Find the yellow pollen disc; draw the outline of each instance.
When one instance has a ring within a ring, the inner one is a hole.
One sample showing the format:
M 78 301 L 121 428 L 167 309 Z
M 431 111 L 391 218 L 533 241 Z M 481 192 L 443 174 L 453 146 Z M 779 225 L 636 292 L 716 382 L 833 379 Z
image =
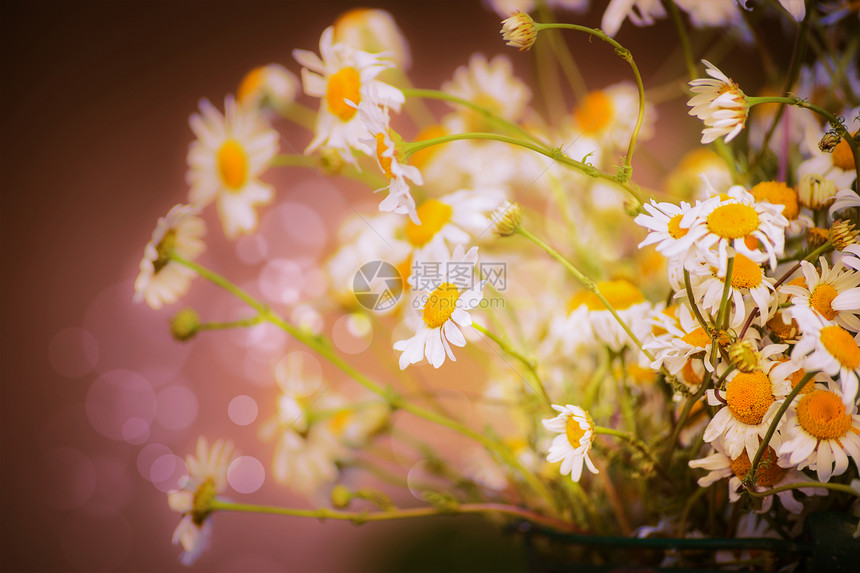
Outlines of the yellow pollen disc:
M 350 420 L 351 416 L 351 412 L 347 410 L 341 410 L 334 414 L 329 420 L 329 427 L 336 435 L 342 435 Z
M 153 267 L 156 274 L 162 270 L 170 261 L 170 255 L 174 250 L 176 246 L 176 231 L 173 229 L 169 229 L 161 240 L 156 246 L 156 251 L 158 255 L 157 259 L 153 263 Z
M 805 277 L 801 276 L 794 279 L 793 279 L 786 284 L 796 286 L 798 286 L 808 290 L 808 286 L 806 282 Z
M 776 453 L 772 447 L 768 447 L 757 469 L 757 474 L 756 485 L 767 488 L 771 487 L 780 481 L 787 471 L 787 468 L 783 468 L 778 465 Z M 750 469 L 752 464 L 745 449 L 738 458 L 731 460 L 730 465 L 735 476 L 742 480 Z
M 423 311 L 423 319 L 426 325 L 430 328 L 437 328 L 442 326 L 451 316 L 455 308 L 460 295 L 460 291 L 456 285 L 449 283 L 443 283 L 429 295 Z
M 628 281 L 621 279 L 622 280 L 602 281 L 597 283 L 597 287 L 599 291 L 615 310 L 621 310 L 626 309 L 634 305 L 645 301 L 644 294 L 634 285 Z M 585 296 L 585 303 L 589 310 L 593 311 L 602 310 L 606 310 L 606 308 L 597 296 L 593 293 L 589 291 Z
M 694 368 L 692 359 L 688 359 L 684 365 L 681 372 L 684 382 L 691 386 L 698 386 L 703 381 L 703 377 L 697 374 Z
M 330 76 L 327 83 L 326 100 L 329 112 L 344 121 L 349 121 L 356 114 L 357 109 L 347 104 L 344 100 L 349 100 L 357 106 L 361 100 L 360 90 L 361 84 L 360 75 L 354 67 L 345 67 Z
M 385 140 L 385 134 L 379 132 L 376 136 L 376 148 L 377 158 L 384 173 L 389 179 L 394 178 L 394 176 L 391 170 L 392 161 L 392 157 L 390 157 L 383 155 L 388 149 Z
M 783 321 L 783 312 L 779 312 L 766 323 L 767 328 L 778 337 L 783 340 L 792 340 L 798 335 L 798 326 L 794 319 L 790 319 L 789 323 L 785 324 Z
M 737 253 L 735 256 L 731 279 L 731 286 L 735 288 L 745 288 L 749 289 L 757 287 L 762 281 L 763 274 L 759 265 L 744 255 Z
M 711 344 L 711 338 L 702 327 L 699 327 L 694 330 L 686 334 L 682 337 L 682 341 L 686 342 L 692 346 L 699 348 L 704 348 Z
M 679 213 L 671 218 L 668 223 L 668 231 L 671 237 L 675 239 L 679 239 L 683 237 L 688 233 L 688 229 L 680 228 L 680 222 L 684 214 Z
M 240 104 L 247 104 L 259 90 L 263 83 L 265 66 L 261 66 L 253 69 L 245 75 L 240 84 L 237 91 L 237 98 Z
M 832 320 L 836 317 L 837 313 L 831 306 L 832 302 L 838 294 L 835 288 L 831 284 L 821 283 L 813 290 L 809 298 L 809 305 L 827 319 Z
M 409 290 L 411 289 L 411 285 L 409 284 L 408 280 L 412 273 L 412 268 L 413 258 L 411 253 L 402 261 L 395 266 L 399 274 L 403 281 L 403 285 L 404 289 Z
M 860 349 L 852 336 L 845 330 L 838 326 L 826 326 L 821 329 L 820 340 L 827 351 L 839 362 L 842 367 L 852 370 L 857 369 L 860 364 Z
M 742 238 L 754 232 L 759 227 L 759 216 L 751 206 L 735 203 L 719 206 L 707 216 L 707 226 L 711 232 L 723 238 L 730 239 Z
M 588 93 L 579 106 L 574 110 L 574 115 L 581 129 L 584 133 L 591 134 L 597 133 L 603 130 L 610 124 L 613 119 L 614 113 L 614 107 L 611 98 L 602 91 L 596 91 Z
M 580 446 L 580 441 L 585 435 L 587 430 L 583 430 L 580 426 L 580 423 L 574 419 L 574 416 L 570 416 L 566 423 L 566 435 L 570 444 L 575 448 Z
M 834 166 L 846 171 L 854 170 L 854 159 L 852 151 L 847 141 L 843 138 L 832 151 L 832 159 Z
M 219 148 L 217 154 L 217 162 L 218 172 L 222 181 L 230 190 L 235 191 L 241 189 L 246 182 L 248 170 L 248 159 L 244 149 L 235 139 L 227 139 Z
M 736 376 L 727 384 L 726 399 L 729 408 L 734 417 L 744 424 L 753 425 L 759 424 L 770 406 L 774 401 L 771 380 L 761 371 L 747 373 L 741 373 Z
M 405 232 L 408 239 L 413 246 L 421 247 L 427 244 L 449 221 L 453 213 L 453 208 L 449 205 L 435 199 L 428 199 L 417 208 L 417 214 L 421 224 L 416 224 L 410 220 L 407 222 Z
M 844 405 L 838 395 L 832 392 L 818 389 L 804 396 L 799 402 L 796 410 L 799 424 L 806 432 L 818 439 L 834 439 L 844 436 L 852 427 L 852 417 L 847 413 Z
M 756 185 L 749 191 L 758 202 L 767 202 L 776 205 L 784 205 L 783 215 L 790 220 L 796 219 L 799 213 L 799 205 L 797 192 L 783 182 L 767 181 Z
M 414 152 L 409 158 L 409 163 L 421 170 L 435 153 L 439 150 L 440 146 L 433 146 Z M 448 131 L 440 125 L 432 125 L 421 130 L 415 137 L 415 142 L 426 141 L 447 135 Z

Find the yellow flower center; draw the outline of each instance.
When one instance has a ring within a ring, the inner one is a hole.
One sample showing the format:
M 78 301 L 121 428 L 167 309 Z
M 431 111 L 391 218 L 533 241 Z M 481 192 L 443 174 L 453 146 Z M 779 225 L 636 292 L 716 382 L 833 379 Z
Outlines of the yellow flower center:
M 247 104 L 251 100 L 260 89 L 263 83 L 265 66 L 261 66 L 253 69 L 245 75 L 240 84 L 237 91 L 237 97 L 240 104 Z
M 770 203 L 776 205 L 784 205 L 783 214 L 789 220 L 796 219 L 799 213 L 799 208 L 798 195 L 796 191 L 782 182 L 770 181 L 758 183 L 749 191 L 757 201 Z
M 817 286 L 810 295 L 809 302 L 810 307 L 816 310 L 823 316 L 829 320 L 833 320 L 837 316 L 837 311 L 833 310 L 831 304 L 838 294 L 835 288 L 831 284 L 822 283 Z
M 779 482 L 787 472 L 787 468 L 783 468 L 778 465 L 776 453 L 772 447 L 768 447 L 760 462 L 757 471 L 756 485 L 768 488 Z M 751 467 L 751 462 L 745 449 L 738 458 L 731 460 L 730 465 L 735 476 L 743 480 L 747 473 Z
M 384 154 L 388 149 L 385 140 L 385 134 L 379 132 L 376 136 L 376 151 L 378 160 L 385 175 L 390 179 L 395 178 L 391 170 L 392 161 L 392 157 L 386 156 Z
M 702 327 L 697 327 L 696 329 L 686 334 L 682 337 L 682 341 L 686 342 L 692 346 L 699 348 L 706 348 L 711 342 L 711 338 Z
M 688 233 L 688 229 L 680 228 L 680 222 L 683 216 L 684 215 L 680 213 L 673 216 L 669 221 L 667 225 L 670 236 L 675 239 L 679 239 L 683 237 Z
M 574 416 L 570 416 L 566 423 L 566 435 L 570 444 L 575 448 L 580 446 L 580 440 L 586 435 L 587 429 L 582 429 L 578 420 L 575 419 Z M 591 426 L 590 419 L 588 425 Z
M 844 436 L 852 427 L 852 417 L 847 413 L 844 405 L 838 395 L 832 392 L 818 389 L 802 397 L 796 409 L 799 424 L 806 432 L 818 439 L 834 439 Z
M 759 424 L 770 406 L 775 401 L 772 392 L 772 385 L 768 377 L 761 371 L 738 374 L 728 383 L 726 393 L 726 401 L 733 416 L 744 424 L 753 425 Z
M 348 100 L 357 106 L 361 100 L 360 90 L 361 84 L 360 75 L 354 67 L 345 67 L 330 76 L 327 83 L 326 100 L 329 112 L 344 121 L 349 121 L 356 114 L 357 109 L 348 104 L 343 100 Z
M 697 373 L 694 367 L 693 359 L 688 359 L 681 371 L 683 381 L 690 386 L 698 386 L 703 381 L 703 377 Z
M 736 203 L 731 203 L 717 207 L 707 217 L 707 226 L 711 232 L 723 238 L 734 239 L 745 237 L 757 229 L 759 225 L 759 218 L 754 208 L 747 205 Z
M 750 289 L 758 286 L 762 283 L 763 274 L 759 265 L 744 255 L 737 253 L 734 258 L 731 280 L 731 286 L 735 288 L 745 288 Z
M 410 220 L 407 222 L 405 232 L 408 239 L 413 246 L 417 247 L 421 247 L 427 244 L 442 228 L 450 220 L 453 213 L 453 208 L 447 204 L 435 199 L 428 199 L 417 208 L 417 214 L 421 224 L 416 224 Z
M 154 272 L 157 274 L 170 262 L 170 255 L 175 250 L 176 244 L 176 231 L 173 229 L 169 229 L 161 240 L 156 246 L 156 251 L 158 256 L 153 263 Z
M 332 415 L 329 421 L 329 429 L 336 435 L 343 435 L 344 432 L 351 418 L 351 412 L 348 410 L 341 410 Z
M 409 163 L 421 170 L 435 153 L 439 150 L 441 146 L 431 146 L 415 152 L 409 157 Z M 414 142 L 426 141 L 447 135 L 448 131 L 440 125 L 432 125 L 421 130 L 415 137 Z
M 235 139 L 227 139 L 219 148 L 217 154 L 217 160 L 218 172 L 222 181 L 227 188 L 232 191 L 236 191 L 242 188 L 245 184 L 248 172 L 248 159 L 244 149 Z
M 846 171 L 854 170 L 854 159 L 852 151 L 847 141 L 843 138 L 832 151 L 832 159 L 834 166 Z
M 587 134 L 595 134 L 605 129 L 612 121 L 614 114 L 614 108 L 612 100 L 604 91 L 596 91 L 588 93 L 579 106 L 574 110 L 574 115 L 582 131 Z
M 211 507 L 211 503 L 214 499 L 217 493 L 214 481 L 211 477 L 201 483 L 196 489 L 193 496 L 192 509 L 190 513 L 193 522 L 198 528 L 202 526 L 208 516 L 212 512 Z
M 783 340 L 792 340 L 798 335 L 798 326 L 794 319 L 790 319 L 787 325 L 783 320 L 784 314 L 780 311 L 766 323 L 767 328 L 770 329 L 771 333 Z
M 860 364 L 860 348 L 849 333 L 840 327 L 834 325 L 832 326 L 826 326 L 821 329 L 820 340 L 827 351 L 839 362 L 842 367 L 852 370 L 856 370 Z
M 622 280 L 602 281 L 597 283 L 597 287 L 599 291 L 615 310 L 621 310 L 626 309 L 634 305 L 645 301 L 644 294 L 634 285 L 628 281 L 621 279 Z M 606 308 L 597 296 L 593 293 L 589 291 L 584 297 L 584 302 L 590 311 L 606 310 Z
M 423 311 L 423 319 L 426 325 L 430 328 L 437 328 L 442 326 L 451 316 L 456 307 L 460 294 L 458 287 L 451 283 L 443 283 L 429 295 Z

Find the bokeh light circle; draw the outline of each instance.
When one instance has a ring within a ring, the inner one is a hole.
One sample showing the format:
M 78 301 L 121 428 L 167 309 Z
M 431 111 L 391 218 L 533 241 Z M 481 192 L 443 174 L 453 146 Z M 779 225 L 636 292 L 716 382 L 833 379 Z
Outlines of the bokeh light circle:
M 259 410 L 257 403 L 252 397 L 245 395 L 240 395 L 233 398 L 228 405 L 228 416 L 236 425 L 245 426 L 251 424 L 256 420 Z
M 332 327 L 331 337 L 336 347 L 343 352 L 350 354 L 357 354 L 366 350 L 370 345 L 372 341 L 372 333 L 373 329 L 370 321 L 365 315 L 357 313 L 352 313 L 339 317 Z
M 258 459 L 251 456 L 241 456 L 232 461 L 228 468 L 227 478 L 230 485 L 237 493 L 248 494 L 253 493 L 260 489 L 265 480 L 265 470 L 263 465 Z

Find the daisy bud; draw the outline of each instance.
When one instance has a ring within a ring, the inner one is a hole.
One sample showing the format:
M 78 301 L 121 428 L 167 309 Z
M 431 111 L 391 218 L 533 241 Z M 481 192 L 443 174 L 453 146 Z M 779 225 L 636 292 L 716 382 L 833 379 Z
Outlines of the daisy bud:
M 829 206 L 835 199 L 837 189 L 834 182 L 819 175 L 813 174 L 808 174 L 801 177 L 798 187 L 798 197 L 802 205 L 814 210 Z
M 822 137 L 818 143 L 819 149 L 823 152 L 832 152 L 836 146 L 837 146 L 841 139 L 839 135 L 829 132 Z
M 519 11 L 515 11 L 512 16 L 502 21 L 503 26 L 500 32 L 508 45 L 517 48 L 521 51 L 526 51 L 530 49 L 534 43 L 537 35 L 537 29 L 534 21 L 531 16 L 524 12 Z
M 199 315 L 192 308 L 186 308 L 177 313 L 170 321 L 170 332 L 177 341 L 183 342 L 189 340 L 194 337 L 198 330 L 200 325 Z
M 332 490 L 330 496 L 333 507 L 340 509 L 345 509 L 350 505 L 353 495 L 351 491 L 346 487 L 342 485 L 336 485 Z
M 748 373 L 757 370 L 760 357 L 755 345 L 749 341 L 738 340 L 729 346 L 728 353 L 731 363 L 737 367 L 742 372 Z
M 494 233 L 501 237 L 506 237 L 512 235 L 520 228 L 522 220 L 522 209 L 518 203 L 512 203 L 505 201 L 495 210 L 491 216 Z
M 345 163 L 341 155 L 336 148 L 329 147 L 324 147 L 320 149 L 320 158 L 321 166 L 328 174 L 339 174 L 343 168 Z
M 858 235 L 860 235 L 860 231 L 856 230 L 852 222 L 844 220 L 836 220 L 831 227 L 829 234 L 829 240 L 835 249 L 842 252 L 848 245 L 856 244 Z

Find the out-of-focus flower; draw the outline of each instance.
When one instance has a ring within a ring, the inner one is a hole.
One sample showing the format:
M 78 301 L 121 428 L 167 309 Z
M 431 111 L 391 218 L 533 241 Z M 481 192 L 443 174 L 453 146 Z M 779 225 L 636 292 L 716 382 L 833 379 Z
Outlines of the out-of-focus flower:
M 589 92 L 577 105 L 573 111 L 574 128 L 581 134 L 594 139 L 600 143 L 608 142 L 613 148 L 626 148 L 629 142 L 630 136 L 636 124 L 639 106 L 638 89 L 631 83 L 623 82 L 598 90 Z M 646 100 L 645 118 L 639 132 L 640 141 L 651 137 L 656 116 L 654 107 Z
M 408 70 L 411 64 L 411 57 L 409 44 L 390 13 L 382 9 L 356 8 L 343 13 L 334 23 L 334 42 L 348 45 L 355 49 L 373 54 L 385 52 L 399 69 Z
M 553 439 L 548 452 L 547 461 L 551 463 L 561 462 L 560 471 L 561 475 L 570 475 L 572 481 L 577 482 L 581 479 L 583 463 L 593 473 L 599 473 L 589 456 L 595 433 L 595 426 L 590 414 L 578 406 L 572 405 L 561 406 L 553 403 L 552 408 L 560 413 L 554 418 L 542 420 L 544 426 L 547 430 L 560 434 Z
M 779 0 L 782 7 L 791 14 L 791 15 L 797 22 L 801 22 L 805 18 L 806 10 L 806 0 Z
M 748 108 L 745 94 L 740 90 L 739 86 L 712 64 L 706 60 L 702 60 L 706 67 L 706 72 L 712 78 L 699 78 L 690 81 L 691 90 L 695 95 L 686 103 L 692 108 L 688 113 L 701 119 L 706 125 L 701 140 L 703 144 L 709 143 L 723 136 L 726 143 L 735 138 L 744 127 L 748 116 Z
M 293 50 L 293 56 L 303 66 L 302 77 L 305 93 L 311 96 L 321 98 L 314 136 L 305 152 L 309 153 L 323 146 L 332 149 L 347 163 L 356 164 L 352 150 L 363 150 L 360 140 L 368 137 L 368 131 L 358 113 L 358 106 L 363 103 L 387 107 L 399 110 L 405 98 L 400 90 L 376 79 L 382 71 L 395 65 L 380 54 L 376 55 L 355 49 L 343 43 L 333 43 L 334 29 L 330 26 L 322 34 L 319 45 L 321 57 L 307 50 Z
M 189 202 L 203 206 L 215 201 L 225 234 L 230 239 L 235 239 L 239 234 L 252 232 L 258 223 L 255 206 L 269 202 L 273 196 L 273 187 L 258 180 L 260 175 L 264 172 L 278 151 L 278 133 L 262 122 L 256 110 L 240 107 L 231 96 L 225 99 L 225 113 L 223 117 L 206 99 L 200 102 L 200 113 L 193 114 L 190 119 L 190 125 L 198 139 L 191 144 L 188 154 L 189 169 L 186 177 L 190 187 Z
M 798 187 L 798 199 L 802 205 L 814 210 L 829 206 L 835 201 L 838 191 L 835 183 L 821 175 L 813 173 L 807 173 L 800 176 Z
M 743 26 L 743 17 L 737 0 L 707 0 L 703 2 L 699 0 L 674 0 L 678 7 L 688 14 L 691 23 L 695 28 L 712 27 L 725 27 L 734 28 Z
M 648 26 L 653 25 L 657 18 L 662 18 L 666 16 L 665 9 L 659 0 L 610 0 L 602 18 L 601 29 L 609 36 L 615 36 L 624 20 L 629 18 L 632 23 L 637 26 Z
M 206 230 L 204 221 L 197 216 L 197 209 L 188 205 L 176 205 L 163 217 L 159 218 L 151 239 L 144 248 L 144 256 L 140 263 L 140 272 L 135 282 L 135 303 L 144 299 L 151 308 L 158 309 L 164 304 L 172 304 L 187 291 L 191 281 L 195 275 L 194 271 L 170 259 L 170 255 L 174 253 L 188 260 L 196 259 L 205 249 L 205 243 L 201 240 Z
M 264 66 L 257 67 L 248 72 L 240 83 L 237 92 L 237 99 L 240 105 L 255 108 L 259 108 L 267 105 L 277 110 L 282 110 L 295 101 L 299 88 L 299 80 L 294 74 L 279 64 L 269 64 Z
M 199 437 L 196 448 L 196 455 L 186 456 L 187 475 L 180 482 L 181 490 L 171 490 L 168 494 L 168 503 L 171 509 L 184 515 L 173 535 L 173 544 L 181 543 L 184 551 L 180 559 L 183 564 L 190 565 L 195 561 L 206 547 L 211 533 L 211 526 L 208 518 L 212 512 L 210 505 L 216 495 L 224 491 L 227 485 L 227 469 L 237 454 L 231 441 L 218 440 L 210 448 L 205 437 Z
M 411 312 L 407 314 L 407 320 L 417 332 L 413 337 L 395 342 L 394 349 L 402 352 L 399 362 L 401 370 L 426 358 L 434 368 L 440 367 L 447 357 L 455 361 L 451 345 L 462 347 L 467 343 L 459 327 L 471 326 L 472 320 L 468 310 L 474 309 L 483 299 L 483 291 L 486 281 L 475 279 L 474 268 L 478 261 L 477 247 L 473 247 L 466 253 L 462 245 L 457 245 L 447 260 L 427 262 L 417 261 L 413 264 L 414 272 L 409 281 L 418 295 L 414 300 L 413 307 L 421 309 L 420 314 Z

